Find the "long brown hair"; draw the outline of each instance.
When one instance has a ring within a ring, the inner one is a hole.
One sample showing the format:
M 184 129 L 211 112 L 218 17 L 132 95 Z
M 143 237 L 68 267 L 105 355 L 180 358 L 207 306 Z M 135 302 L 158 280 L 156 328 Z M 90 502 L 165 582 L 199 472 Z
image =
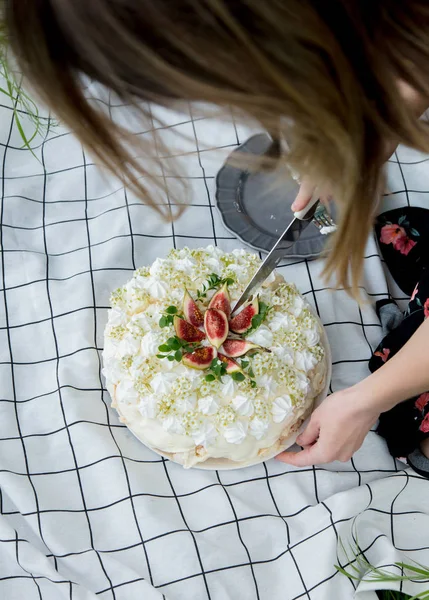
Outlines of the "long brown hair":
M 418 121 L 403 99 L 396 83 L 400 80 L 429 98 L 429 6 L 427 0 L 136 0 L 6 0 L 6 23 L 18 62 L 42 98 L 112 172 L 123 177 L 143 198 L 148 192 L 140 176 L 149 177 L 129 146 L 129 137 L 84 96 L 82 74 L 105 85 L 127 103 L 135 103 L 146 116 L 149 110 L 141 101 L 169 106 L 175 100 L 207 102 L 223 107 L 232 106 L 244 116 L 250 116 L 275 135 L 288 142 L 289 154 L 280 158 L 304 176 L 331 188 L 340 209 L 339 226 L 327 263 L 326 274 L 336 273 L 339 284 L 347 286 L 349 272 L 355 292 L 361 275 L 364 249 L 380 187 L 386 139 L 429 152 L 428 124 Z

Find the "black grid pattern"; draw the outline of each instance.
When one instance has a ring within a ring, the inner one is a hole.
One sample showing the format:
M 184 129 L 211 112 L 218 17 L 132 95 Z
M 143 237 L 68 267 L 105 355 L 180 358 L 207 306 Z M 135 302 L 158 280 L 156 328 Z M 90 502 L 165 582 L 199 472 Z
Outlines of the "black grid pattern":
M 333 564 L 347 561 L 337 554 L 338 539 L 352 540 L 352 523 L 356 516 L 359 541 L 368 559 L 379 564 L 391 564 L 405 555 L 429 564 L 427 483 L 391 459 L 379 437 L 373 432 L 350 463 L 296 470 L 274 461 L 244 470 L 228 472 L 187 471 L 162 459 L 141 445 L 117 419 L 102 381 L 100 353 L 110 290 L 126 281 L 136 266 L 148 264 L 174 247 L 217 244 L 227 251 L 240 245 L 222 225 L 213 203 L 215 174 L 229 151 L 252 132 L 233 121 L 197 117 L 191 107 L 181 114 L 155 110 L 151 129 L 140 134 L 167 142 L 172 154 L 182 154 L 182 172 L 192 191 L 189 209 L 175 223 L 166 223 L 117 182 L 102 175 L 69 132 L 51 130 L 36 150 L 40 162 L 21 149 L 10 106 L 0 106 L 1 200 L 0 331 L 0 598 L 33 600 L 146 599 L 296 599 L 353 598 L 356 585 L 337 573 Z M 406 300 L 387 278 L 375 242 L 371 239 L 366 253 L 364 290 L 371 302 L 360 308 L 342 291 L 333 291 L 323 286 L 320 261 L 292 260 L 281 266 L 282 274 L 297 285 L 321 316 L 332 346 L 334 368 L 331 392 L 350 385 L 367 375 L 367 361 L 382 332 L 371 303 L 387 295 Z M 429 185 L 428 159 L 400 147 L 389 163 L 389 206 L 412 205 L 425 206 Z M 126 119 L 126 109 L 105 101 L 113 119 Z M 166 127 L 157 127 L 158 116 L 166 120 Z M 167 169 L 159 174 L 169 183 Z

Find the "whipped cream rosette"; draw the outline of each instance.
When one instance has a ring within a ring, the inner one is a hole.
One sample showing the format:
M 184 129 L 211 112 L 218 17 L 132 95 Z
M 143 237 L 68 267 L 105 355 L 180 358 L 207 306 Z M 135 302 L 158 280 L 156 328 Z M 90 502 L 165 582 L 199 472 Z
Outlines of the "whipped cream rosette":
M 212 459 L 227 459 L 238 464 L 270 456 L 283 449 L 284 442 L 301 424 L 311 410 L 314 400 L 325 386 L 327 366 L 319 322 L 295 287 L 274 273 L 260 291 L 238 314 L 231 315 L 231 308 L 262 261 L 254 254 L 239 249 L 227 254 L 214 246 L 201 249 L 172 250 L 165 259 L 157 259 L 151 266 L 138 269 L 131 280 L 112 294 L 104 345 L 104 373 L 112 401 L 122 420 L 138 438 L 154 450 L 166 454 L 186 467 Z

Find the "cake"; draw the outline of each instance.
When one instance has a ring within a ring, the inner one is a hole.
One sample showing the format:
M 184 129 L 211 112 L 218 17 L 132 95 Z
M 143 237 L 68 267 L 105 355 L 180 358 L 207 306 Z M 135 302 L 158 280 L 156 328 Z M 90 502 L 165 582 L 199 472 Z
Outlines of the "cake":
M 231 308 L 262 261 L 253 253 L 238 249 L 227 254 L 215 246 L 200 249 L 174 249 L 163 259 L 159 258 L 149 267 L 137 268 L 132 279 L 112 294 L 104 340 L 103 369 L 113 406 L 129 429 L 149 447 L 188 467 L 212 458 L 221 458 L 243 464 L 283 451 L 285 442 L 311 412 L 314 399 L 324 388 L 327 368 L 319 321 L 294 285 L 288 283 L 278 274 L 272 274 L 258 293 L 236 314 L 231 314 Z

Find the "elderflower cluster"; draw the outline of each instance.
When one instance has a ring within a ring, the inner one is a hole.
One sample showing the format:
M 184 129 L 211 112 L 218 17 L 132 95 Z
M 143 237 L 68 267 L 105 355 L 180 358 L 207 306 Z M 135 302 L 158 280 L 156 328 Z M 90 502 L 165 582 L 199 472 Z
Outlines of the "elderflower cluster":
M 121 341 L 127 333 L 127 328 L 121 325 L 111 327 L 108 331 L 107 335 L 112 338 L 112 339 L 117 341 Z
M 256 376 L 261 376 L 268 373 L 276 371 L 279 365 L 278 359 L 276 357 L 273 353 L 262 352 L 257 354 L 253 357 L 251 362 L 253 371 Z
M 184 396 L 190 393 L 192 389 L 192 382 L 184 375 L 177 378 L 172 385 L 172 390 L 173 394 L 178 395 Z
M 220 392 L 220 381 L 216 380 L 208 382 L 202 377 L 196 391 L 202 397 L 216 395 Z
M 225 428 L 236 420 L 236 414 L 234 410 L 231 406 L 225 406 L 220 408 L 218 412 L 215 415 L 215 421 L 220 428 Z

